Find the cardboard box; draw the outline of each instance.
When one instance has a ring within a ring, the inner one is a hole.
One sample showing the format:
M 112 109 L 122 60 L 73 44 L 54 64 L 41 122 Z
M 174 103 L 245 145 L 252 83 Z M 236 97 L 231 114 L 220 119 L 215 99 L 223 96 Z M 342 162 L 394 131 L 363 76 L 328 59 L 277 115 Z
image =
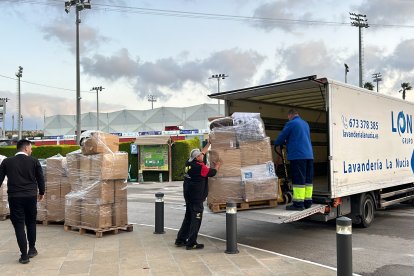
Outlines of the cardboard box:
M 91 158 L 90 177 L 96 179 L 96 178 L 104 180 L 127 179 L 128 177 L 128 153 L 124 152 L 118 152 L 114 153 L 100 154 L 95 155 Z
M 213 203 L 217 203 L 221 204 L 226 203 L 229 201 L 240 203 L 238 202 L 243 202 L 244 188 L 241 181 L 240 177 L 224 177 L 226 178 L 211 177 L 208 181 L 208 187 L 209 191 L 207 201 L 208 204 Z
M 127 224 L 128 224 L 127 205 L 127 200 L 123 200 L 113 204 L 113 208 L 112 225 L 115 226 L 123 226 Z
M 71 192 L 71 186 L 68 177 L 63 177 L 61 178 L 60 187 L 60 196 L 63 200 L 67 194 Z
M 235 177 L 241 175 L 240 166 L 241 168 L 241 154 L 239 149 L 218 149 L 209 151 L 209 161 L 212 168 L 214 168 L 214 163 L 220 161 L 221 163 L 220 167 L 215 177 Z
M 241 166 L 246 166 L 263 164 L 269 161 L 272 161 L 272 149 L 270 143 L 270 138 L 266 136 L 266 139 L 254 141 L 240 141 L 239 146 L 241 153 Z
M 99 205 L 91 204 L 87 204 L 82 201 L 81 214 L 81 225 L 89 227 L 96 229 L 107 228 L 112 226 L 112 204 Z
M 118 151 L 119 149 L 119 138 L 118 136 L 102 132 L 95 132 L 93 133 L 92 133 L 91 137 L 86 139 L 81 147 L 82 154 L 87 155 L 89 155 L 101 153 L 114 153 Z
M 115 203 L 127 200 L 127 182 L 123 180 L 114 180 L 114 192 L 115 200 L 114 198 Z
M 37 218 L 35 218 L 39 221 L 42 221 L 47 220 L 47 213 L 46 200 L 44 199 L 43 201 L 37 202 Z
M 67 174 L 67 164 L 66 157 L 60 156 L 61 155 L 57 156 L 54 156 L 46 159 L 46 178 L 48 181 L 49 177 L 55 177 L 66 176 Z
M 81 204 L 82 200 L 75 196 L 71 194 L 70 194 L 65 197 L 65 225 L 74 226 L 79 226 L 81 223 Z
M 80 150 L 76 150 L 78 151 L 71 152 L 66 155 L 67 167 L 67 172 L 69 177 L 72 173 L 78 173 L 78 171 L 80 168 L 80 160 L 82 156 L 81 152 Z
M 46 203 L 46 208 L 47 218 L 46 216 L 47 221 L 63 221 L 65 218 L 65 200 L 60 198 L 53 200 L 47 200 Z
M 46 187 L 46 191 L 45 196 L 46 200 L 56 200 L 61 198 L 60 193 L 61 195 L 60 189 L 60 185 L 53 185 L 49 186 L 50 183 L 48 183 Z
M 263 178 L 276 177 L 275 167 L 273 162 L 268 162 L 264 164 L 247 166 L 241 168 L 241 173 L 242 179 L 243 181 L 248 180 L 262 179 Z
M 251 180 L 247 180 L 243 181 L 244 187 L 244 198 L 246 202 L 262 200 L 278 199 L 278 186 L 276 177 L 272 177 L 270 178 L 266 178 Z
M 98 181 L 100 182 L 95 182 L 94 184 L 87 188 L 85 188 L 85 192 L 83 194 L 83 201 L 90 204 L 96 204 L 98 205 L 114 203 L 114 185 L 113 181 Z
M 209 140 L 211 144 L 211 149 L 233 149 L 237 148 L 237 143 L 236 134 L 233 128 L 231 127 L 225 127 L 223 128 L 214 128 L 210 134 L 209 136 Z

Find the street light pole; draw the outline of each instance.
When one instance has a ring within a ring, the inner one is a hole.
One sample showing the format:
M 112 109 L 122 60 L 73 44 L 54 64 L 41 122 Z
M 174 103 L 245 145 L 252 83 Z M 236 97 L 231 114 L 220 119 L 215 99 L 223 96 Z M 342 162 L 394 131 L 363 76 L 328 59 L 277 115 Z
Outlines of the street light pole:
M 94 87 L 90 90 L 92 91 L 96 91 L 97 101 L 96 100 L 97 104 L 97 130 L 99 130 L 99 95 L 98 97 L 99 93 L 98 92 L 106 88 L 104 88 L 101 86 L 97 87 Z
M 217 79 L 217 93 L 220 93 L 220 80 L 223 79 L 227 78 L 229 76 L 225 74 L 214 74 L 216 75 L 212 75 L 209 79 Z M 218 113 L 220 116 L 220 99 L 218 99 Z
M 80 16 L 80 11 L 84 9 L 90 9 L 91 7 L 90 0 L 70 0 L 65 2 L 65 13 L 69 13 L 71 7 L 74 6 L 76 7 L 76 140 L 79 145 L 81 130 L 81 106 L 80 85 L 80 72 L 79 49 L 79 24 L 81 23 Z
M 377 92 L 379 92 L 378 85 L 379 87 L 379 81 L 382 81 L 382 77 L 381 73 L 376 73 L 372 74 L 373 81 L 377 83 Z
M 151 102 L 151 109 L 153 109 L 153 103 L 157 101 L 157 100 L 155 95 L 148 95 L 148 101 Z
M 351 25 L 359 28 L 359 86 L 363 88 L 363 55 L 362 34 L 362 28 L 368 28 L 369 26 L 365 15 L 353 13 L 349 13 L 350 15 L 355 17 L 350 17 L 351 21 Z
M 22 128 L 21 121 L 21 93 L 20 84 L 20 80 L 22 76 L 23 68 L 24 67 L 20 66 L 18 68 L 18 72 L 15 74 L 18 79 L 18 83 L 17 81 L 18 87 L 18 140 L 22 139 L 22 131 L 21 126 Z
M 345 83 L 347 83 L 347 74 L 349 71 L 349 66 L 346 64 L 344 64 L 345 68 Z
M 5 139 L 6 137 L 5 123 L 6 113 L 6 106 L 9 99 L 7 98 L 0 98 L 0 100 L 2 107 L 2 138 Z

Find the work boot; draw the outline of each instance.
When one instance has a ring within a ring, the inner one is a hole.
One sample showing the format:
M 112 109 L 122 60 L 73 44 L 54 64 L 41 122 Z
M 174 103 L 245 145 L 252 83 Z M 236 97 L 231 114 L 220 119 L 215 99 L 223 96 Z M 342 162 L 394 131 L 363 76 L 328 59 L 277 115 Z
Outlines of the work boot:
M 28 256 L 28 255 L 23 256 L 22 254 L 21 257 L 19 259 L 19 263 L 24 264 L 26 264 L 30 262 L 30 260 Z
M 177 247 L 181 247 L 186 246 L 186 242 L 184 241 L 176 240 L 175 243 L 176 248 Z
M 301 206 L 296 206 L 293 204 L 291 205 L 286 206 L 286 210 L 293 211 L 301 211 L 305 210 L 305 208 Z
M 307 209 L 311 207 L 312 205 L 312 200 L 305 200 L 304 205 L 305 209 Z
M 28 255 L 29 258 L 32 258 L 38 255 L 38 253 L 35 247 L 31 248 L 29 248 Z
M 186 250 L 198 249 L 202 249 L 204 248 L 204 244 L 199 244 L 198 243 L 191 245 L 192 246 L 188 245 L 186 246 Z

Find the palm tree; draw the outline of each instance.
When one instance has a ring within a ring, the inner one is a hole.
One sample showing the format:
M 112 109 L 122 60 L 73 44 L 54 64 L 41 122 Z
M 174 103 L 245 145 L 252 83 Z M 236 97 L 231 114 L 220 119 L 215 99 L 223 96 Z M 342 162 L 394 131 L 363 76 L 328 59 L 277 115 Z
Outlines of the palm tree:
M 401 84 L 401 90 L 398 92 L 402 92 L 402 97 L 404 101 L 406 96 L 406 91 L 409 90 L 413 89 L 412 88 L 412 87 L 409 82 L 405 82 Z
M 364 88 L 369 90 L 373 90 L 374 89 L 374 85 L 370 82 L 366 82 L 364 85 Z

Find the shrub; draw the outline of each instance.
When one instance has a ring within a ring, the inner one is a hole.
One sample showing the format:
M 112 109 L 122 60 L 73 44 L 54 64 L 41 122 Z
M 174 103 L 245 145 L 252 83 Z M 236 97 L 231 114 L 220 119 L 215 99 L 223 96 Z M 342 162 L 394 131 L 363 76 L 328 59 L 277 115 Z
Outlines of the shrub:
M 183 180 L 183 176 L 185 165 L 186 160 L 188 160 L 191 150 L 195 148 L 199 148 L 200 146 L 200 141 L 197 137 L 195 138 L 190 140 L 176 141 L 172 146 L 172 180 L 175 181 Z

